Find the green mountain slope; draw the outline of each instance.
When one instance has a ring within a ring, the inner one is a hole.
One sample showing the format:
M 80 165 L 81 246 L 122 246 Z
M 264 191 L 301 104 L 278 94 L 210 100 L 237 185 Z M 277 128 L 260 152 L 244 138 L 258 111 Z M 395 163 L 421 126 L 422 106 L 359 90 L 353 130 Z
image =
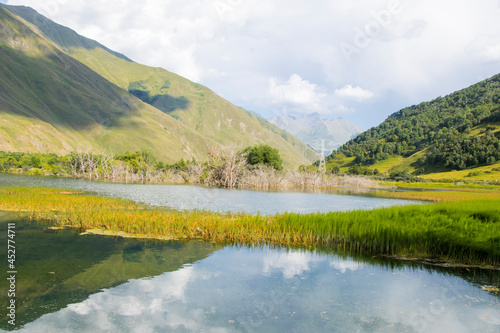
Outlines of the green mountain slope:
M 118 87 L 137 97 L 142 103 L 135 99 L 130 98 L 142 106 L 148 103 L 162 115 L 156 115 L 156 119 L 166 119 L 173 120 L 185 130 L 191 130 L 190 136 L 185 133 L 181 136 L 186 143 L 182 154 L 171 154 L 168 160 L 193 157 L 204 159 L 209 144 L 232 145 L 242 148 L 250 145 L 267 144 L 278 149 L 287 167 L 296 167 L 302 164 L 308 164 L 318 158 L 315 152 L 293 136 L 255 115 L 226 101 L 209 89 L 163 69 L 149 67 L 133 62 L 124 56 L 110 50 L 96 42 L 80 36 L 74 31 L 50 21 L 29 8 L 7 6 L 8 9 L 37 27 L 42 35 L 55 44 L 63 52 L 87 66 Z M 196 142 L 196 138 L 202 138 L 201 142 Z
M 205 157 L 206 148 L 202 148 L 210 141 L 170 117 L 166 117 L 162 112 L 139 100 L 63 52 L 54 44 L 41 36 L 27 24 L 0 7 L 0 149 L 11 151 L 53 152 L 64 154 L 74 150 L 83 151 L 110 151 L 116 153 L 128 150 L 148 149 L 165 160 L 172 161 L 181 156 L 191 156 L 185 152 L 190 150 L 192 157 Z
M 496 164 L 500 159 L 500 74 L 447 96 L 403 109 L 391 115 L 380 125 L 362 133 L 342 146 L 328 157 L 330 167 L 345 167 L 360 164 L 378 169 L 382 172 L 399 170 L 417 174 L 425 174 L 450 170 L 463 170 L 471 168 Z

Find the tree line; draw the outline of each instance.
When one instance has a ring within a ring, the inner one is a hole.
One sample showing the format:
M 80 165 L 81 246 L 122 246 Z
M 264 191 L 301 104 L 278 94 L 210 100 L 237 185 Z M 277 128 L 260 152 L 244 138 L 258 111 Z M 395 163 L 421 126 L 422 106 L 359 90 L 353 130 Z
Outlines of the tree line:
M 498 137 L 480 134 L 469 137 L 472 127 L 482 124 L 486 125 L 500 121 L 500 74 L 489 79 L 444 97 L 440 97 L 432 101 L 402 109 L 388 117 L 383 123 L 364 132 L 348 142 L 332 153 L 327 159 L 331 161 L 337 154 L 343 154 L 348 157 L 355 157 L 355 164 L 370 165 L 388 158 L 393 155 L 409 156 L 436 143 L 435 149 L 428 156 L 428 163 L 454 168 L 472 167 L 499 159 L 493 148 L 498 146 Z M 475 149 L 478 153 L 474 154 L 465 147 L 469 144 L 473 144 Z M 440 149 L 445 149 L 449 152 L 445 154 L 439 153 Z M 452 153 L 453 147 L 458 149 L 456 153 Z
M 187 160 L 183 158 L 172 164 L 168 164 L 157 160 L 149 151 L 137 151 L 132 153 L 116 154 L 97 154 L 90 152 L 73 152 L 63 156 L 52 154 L 9 152 L 0 152 L 0 172 L 19 173 L 33 175 L 44 175 L 65 176 L 98 180 L 135 182 L 174 183 L 191 183 L 230 188 L 238 187 L 243 188 L 251 187 L 256 188 L 287 187 L 310 188 L 329 188 L 341 185 L 364 186 L 373 186 L 374 182 L 363 177 L 327 174 L 318 172 L 317 168 L 303 166 L 296 171 L 284 170 L 282 160 L 278 150 L 266 145 L 259 145 L 239 150 L 233 147 L 210 147 L 206 161 L 200 162 L 193 159 Z

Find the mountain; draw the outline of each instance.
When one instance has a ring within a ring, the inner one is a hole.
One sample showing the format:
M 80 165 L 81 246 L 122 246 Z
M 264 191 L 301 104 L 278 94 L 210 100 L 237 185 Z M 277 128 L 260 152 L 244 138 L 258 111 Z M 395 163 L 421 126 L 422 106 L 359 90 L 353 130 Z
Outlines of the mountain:
M 278 149 L 287 167 L 293 168 L 303 164 L 308 164 L 316 158 L 314 151 L 291 135 L 257 116 L 228 102 L 209 89 L 163 69 L 144 66 L 44 17 L 29 7 L 0 5 L 0 16 L 0 150 L 18 151 L 67 153 L 74 150 L 83 151 L 123 153 L 142 149 L 150 151 L 161 160 L 171 163 L 182 158 L 204 160 L 211 145 L 233 145 L 239 148 L 259 144 L 267 144 Z
M 485 173 L 498 175 L 498 163 L 500 159 L 500 73 L 488 79 L 443 97 L 439 97 L 431 101 L 405 108 L 389 116 L 383 123 L 360 134 L 340 147 L 328 157 L 330 167 L 344 167 L 362 165 L 376 168 L 381 172 L 400 172 L 421 175 L 454 170 L 466 170 L 472 168 L 483 167 Z
M 363 131 L 363 130 L 351 122 L 343 118 L 329 119 L 322 119 L 318 113 L 314 113 L 296 118 L 288 115 L 281 115 L 270 118 L 269 121 L 280 128 L 289 132 L 318 152 L 322 151 L 322 140 L 324 140 L 324 147 L 326 152 L 330 153 L 337 148 Z

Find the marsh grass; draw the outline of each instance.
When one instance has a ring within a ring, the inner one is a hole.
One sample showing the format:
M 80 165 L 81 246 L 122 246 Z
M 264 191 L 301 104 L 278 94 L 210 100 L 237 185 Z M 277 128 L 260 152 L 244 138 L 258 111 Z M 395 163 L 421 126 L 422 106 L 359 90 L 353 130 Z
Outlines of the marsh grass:
M 119 231 L 138 237 L 168 239 L 199 239 L 224 244 L 270 245 L 320 249 L 332 249 L 354 253 L 405 257 L 432 258 L 466 264 L 499 266 L 500 262 L 500 209 L 497 200 L 487 197 L 478 200 L 395 207 L 363 211 L 320 213 L 303 215 L 288 213 L 272 216 L 256 216 L 247 214 L 219 213 L 200 211 L 183 212 L 152 209 L 127 200 L 95 196 L 71 190 L 35 188 L 9 187 L 0 189 L 0 209 L 16 211 L 21 215 L 36 219 L 49 219 L 57 226 L 69 226 L 78 228 L 82 231 L 92 229 Z

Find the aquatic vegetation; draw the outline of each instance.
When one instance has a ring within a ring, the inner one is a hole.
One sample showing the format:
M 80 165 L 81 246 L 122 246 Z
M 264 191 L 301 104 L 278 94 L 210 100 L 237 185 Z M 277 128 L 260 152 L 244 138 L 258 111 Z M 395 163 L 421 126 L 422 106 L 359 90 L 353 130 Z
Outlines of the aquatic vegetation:
M 394 207 L 364 211 L 320 213 L 304 215 L 289 213 L 272 216 L 194 211 L 188 212 L 151 209 L 127 200 L 95 196 L 71 190 L 40 188 L 7 187 L 0 189 L 0 209 L 17 211 L 20 215 L 35 218 L 52 220 L 55 226 L 69 226 L 78 228 L 82 231 L 90 229 L 121 231 L 139 237 L 169 239 L 197 239 L 226 244 L 267 244 L 311 248 L 329 248 L 359 253 L 405 257 L 431 258 L 469 264 L 490 265 L 500 266 L 500 209 L 498 205 L 498 196 L 478 195 L 477 200 Z M 456 197 L 448 193 L 447 201 L 453 201 Z M 457 196 L 463 200 L 463 195 L 459 191 Z

